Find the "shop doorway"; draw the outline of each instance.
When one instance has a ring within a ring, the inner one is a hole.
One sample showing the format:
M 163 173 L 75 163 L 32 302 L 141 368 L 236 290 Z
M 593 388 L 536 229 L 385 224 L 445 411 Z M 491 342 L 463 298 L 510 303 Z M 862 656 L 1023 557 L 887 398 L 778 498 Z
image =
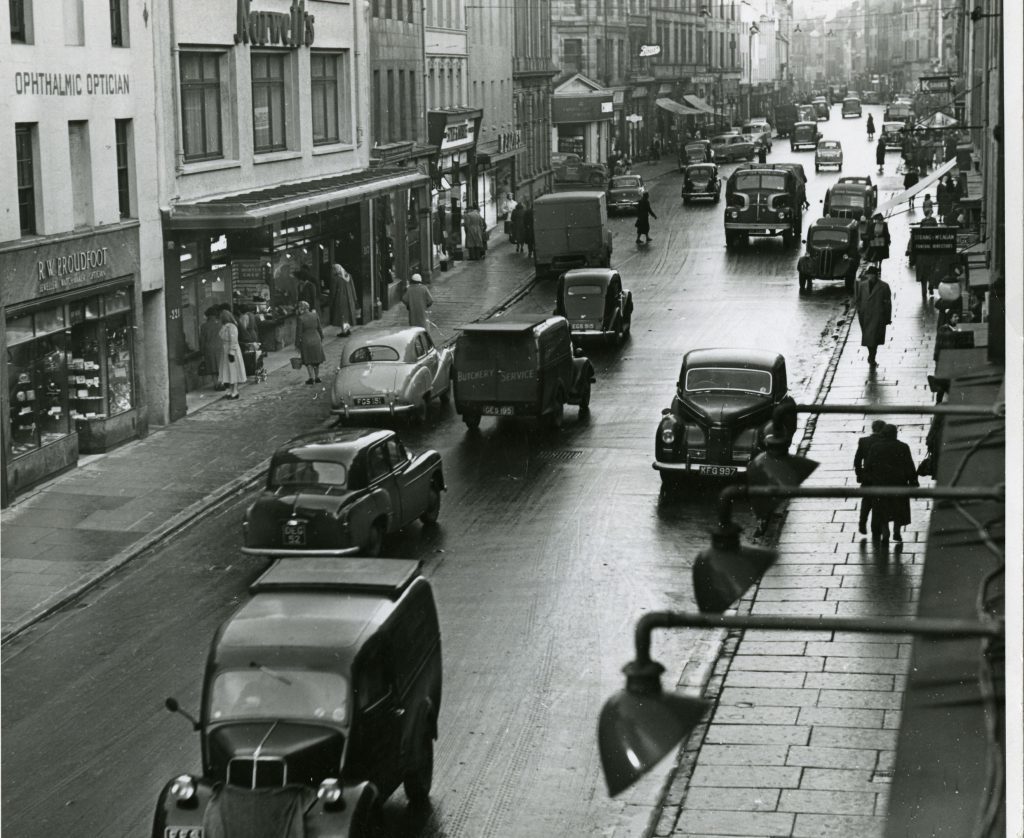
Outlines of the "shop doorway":
M 368 258 L 364 258 L 362 227 L 362 213 L 360 205 L 349 205 L 337 211 L 331 227 L 330 249 L 332 257 L 327 269 L 329 278 L 330 265 L 341 264 L 352 276 L 356 292 L 359 315 L 358 323 L 367 322 L 367 300 L 371 300 Z

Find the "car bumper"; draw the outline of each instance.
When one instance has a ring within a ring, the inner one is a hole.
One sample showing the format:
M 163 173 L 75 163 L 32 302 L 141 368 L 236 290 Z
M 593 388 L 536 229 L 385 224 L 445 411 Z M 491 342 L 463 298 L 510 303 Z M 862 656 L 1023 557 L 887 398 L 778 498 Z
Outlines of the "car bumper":
M 747 464 L 722 464 L 689 462 L 675 463 L 654 460 L 651 467 L 658 471 L 670 473 L 691 473 L 706 474 L 714 476 L 730 476 L 745 473 L 747 469 Z
M 691 191 L 683 191 L 683 197 L 694 198 L 713 198 L 718 194 L 717 190 L 695 190 Z
M 409 404 L 392 404 L 368 406 L 353 406 L 331 407 L 331 413 L 346 418 L 367 416 L 372 417 L 385 417 L 406 416 L 415 410 L 416 406 Z
M 843 163 L 842 159 L 829 158 L 831 159 L 818 159 L 815 164 L 820 167 L 830 166 L 841 167 Z
M 776 235 L 781 232 L 794 229 L 794 221 L 790 220 L 783 220 L 771 224 L 759 223 L 735 222 L 726 221 L 725 226 L 726 231 L 734 231 L 743 232 L 753 235 Z
M 609 210 L 622 210 L 626 209 L 635 210 L 638 206 L 638 201 L 629 201 L 623 200 L 621 201 L 617 201 L 609 202 L 608 207 Z
M 266 547 L 242 547 L 241 552 L 246 555 L 276 558 L 303 558 L 316 556 L 333 557 L 342 557 L 358 555 L 362 549 L 358 546 L 332 549 L 324 548 L 306 548 L 302 549 Z

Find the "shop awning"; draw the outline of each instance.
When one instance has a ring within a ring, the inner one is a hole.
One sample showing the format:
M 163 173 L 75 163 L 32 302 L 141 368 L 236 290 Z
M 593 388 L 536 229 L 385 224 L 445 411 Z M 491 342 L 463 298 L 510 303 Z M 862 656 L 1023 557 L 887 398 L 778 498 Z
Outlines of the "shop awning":
M 287 184 L 224 197 L 174 204 L 162 212 L 164 228 L 169 229 L 252 229 L 280 220 L 339 208 L 400 189 L 423 185 L 429 182 L 429 178 L 419 171 L 402 168 L 376 169 Z
M 632 89 L 631 94 L 631 99 L 643 98 L 647 96 L 647 89 L 641 86 L 637 86 Z
M 886 202 L 878 206 L 875 211 L 883 215 L 933 185 L 939 178 L 943 176 L 956 166 L 956 159 L 952 158 L 930 174 L 922 179 L 914 186 L 898 193 Z
M 725 113 L 716 110 L 703 99 L 693 95 L 684 95 L 683 98 L 685 104 L 705 114 L 721 116 Z
M 664 96 L 671 93 L 674 89 L 674 85 L 670 83 L 663 83 L 659 86 L 658 93 L 659 96 Z
M 941 112 L 935 112 L 926 119 L 917 123 L 917 128 L 948 128 L 956 126 L 960 123 L 954 118 Z
M 685 116 L 704 115 L 704 112 L 694 108 L 688 107 L 668 98 L 657 98 L 655 104 L 659 107 L 676 115 Z

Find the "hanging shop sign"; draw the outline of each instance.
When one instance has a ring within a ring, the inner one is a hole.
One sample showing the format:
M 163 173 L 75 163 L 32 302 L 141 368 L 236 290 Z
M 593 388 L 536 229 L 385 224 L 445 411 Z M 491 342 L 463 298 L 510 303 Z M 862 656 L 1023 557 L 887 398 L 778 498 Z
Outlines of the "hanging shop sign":
M 590 94 L 577 96 L 565 95 L 555 95 L 551 97 L 552 121 L 556 124 L 568 124 L 592 122 L 613 119 L 613 95 L 609 92 L 604 94 Z
M 481 109 L 460 108 L 456 109 L 434 110 L 428 111 L 428 142 L 444 153 L 449 153 L 464 149 L 469 150 L 476 145 L 482 113 Z
M 919 78 L 919 90 L 923 93 L 947 93 L 953 91 L 952 78 L 948 75 L 942 75 L 940 76 L 927 76 Z
M 236 44 L 273 45 L 280 45 L 292 48 L 313 45 L 315 16 L 305 11 L 305 0 L 293 0 L 288 12 L 252 11 L 251 0 L 237 0 L 236 30 L 234 40 Z
M 924 253 L 937 254 L 954 254 L 957 249 L 958 230 L 954 227 L 923 227 L 911 229 L 911 243 L 912 251 L 915 255 Z

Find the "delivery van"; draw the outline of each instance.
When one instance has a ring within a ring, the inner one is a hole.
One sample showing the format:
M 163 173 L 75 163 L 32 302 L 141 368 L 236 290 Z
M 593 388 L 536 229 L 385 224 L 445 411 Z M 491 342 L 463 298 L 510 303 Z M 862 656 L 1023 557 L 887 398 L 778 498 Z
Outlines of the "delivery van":
M 612 235 L 608 223 L 606 197 L 603 192 L 575 191 L 544 195 L 536 200 L 533 207 L 534 223 L 535 265 L 538 277 L 556 276 L 571 268 L 592 267 L 609 267 L 612 250 Z

